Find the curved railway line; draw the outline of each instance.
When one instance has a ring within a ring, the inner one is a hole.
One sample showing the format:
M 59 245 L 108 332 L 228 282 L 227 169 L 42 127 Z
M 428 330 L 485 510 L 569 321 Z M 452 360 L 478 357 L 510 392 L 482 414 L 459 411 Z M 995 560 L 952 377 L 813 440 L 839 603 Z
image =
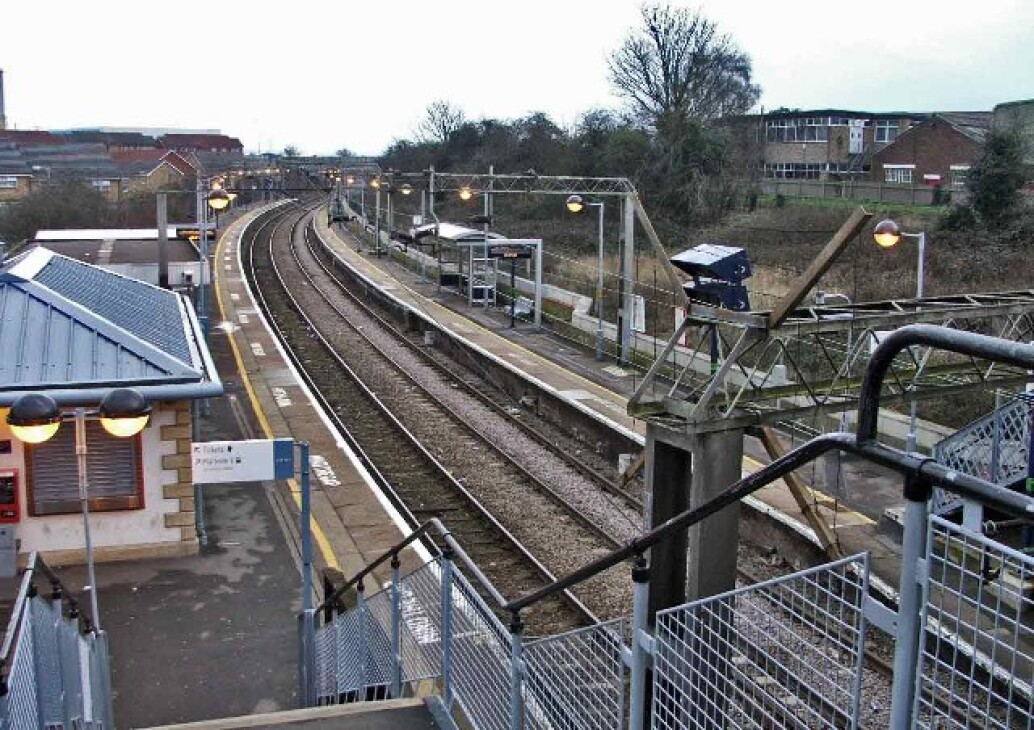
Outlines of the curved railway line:
M 383 340 L 395 338 L 387 333 L 375 334 L 378 324 L 354 306 L 303 245 L 309 210 L 294 206 L 266 215 L 241 248 L 261 306 L 312 388 L 352 444 L 413 521 L 439 515 L 504 594 L 514 596 L 547 582 L 551 575 L 574 568 L 589 555 L 611 549 L 617 542 L 555 489 L 551 489 L 532 471 L 542 471 L 541 465 L 525 466 L 493 446 L 494 439 L 445 401 L 458 400 L 455 380 L 424 364 L 420 379 L 412 376 L 413 362 L 403 369 L 401 352 L 387 352 Z M 604 574 L 584 589 L 584 603 L 571 597 L 534 608 L 525 616 L 531 630 L 550 633 L 581 624 L 595 616 L 607 618 L 625 613 L 630 605 L 626 574 L 621 569 L 620 581 Z
M 414 523 L 438 515 L 505 596 L 515 596 L 548 582 L 550 575 L 564 573 L 609 550 L 639 530 L 640 500 L 616 487 L 592 462 L 593 453 L 572 457 L 582 445 L 569 436 L 542 431 L 551 428 L 528 423 L 528 414 L 481 378 L 390 321 L 365 302 L 362 286 L 337 273 L 338 259 L 323 248 L 311 223 L 311 208 L 295 207 L 267 217 L 241 247 L 259 302 L 284 345 L 338 427 L 398 507 Z M 524 617 L 533 633 L 554 633 L 589 621 L 628 615 L 631 604 L 629 575 L 621 565 L 582 584 L 574 595 L 533 607 Z M 882 658 L 867 651 L 867 681 L 881 696 L 888 669 Z M 875 704 L 863 712 L 863 726 L 878 726 L 885 707 Z M 748 585 L 759 578 L 741 569 L 741 579 Z M 260 238 L 264 250 L 255 252 Z

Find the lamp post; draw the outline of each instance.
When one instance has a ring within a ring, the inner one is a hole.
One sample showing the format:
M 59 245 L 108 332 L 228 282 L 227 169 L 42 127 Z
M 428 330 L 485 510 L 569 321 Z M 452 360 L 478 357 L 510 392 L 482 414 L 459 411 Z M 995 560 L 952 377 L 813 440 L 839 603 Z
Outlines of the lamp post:
M 887 249 L 892 248 L 903 238 L 911 238 L 916 240 L 918 244 L 917 283 L 916 294 L 916 299 L 923 299 L 924 293 L 925 245 L 926 241 L 925 232 L 912 233 L 902 232 L 896 222 L 890 219 L 885 219 L 877 224 L 873 232 L 875 242 L 881 247 Z M 910 415 L 909 428 L 906 441 L 906 448 L 908 452 L 915 452 L 917 445 L 917 436 L 916 432 L 917 418 L 917 405 L 914 397 L 910 403 Z
M 603 297 L 604 285 L 604 213 L 605 207 L 603 202 L 585 202 L 580 195 L 570 195 L 566 201 L 566 208 L 573 214 L 582 214 L 587 207 L 598 207 L 598 277 L 596 291 L 596 302 L 598 318 L 596 345 L 596 357 L 598 361 L 604 361 L 604 354 Z
M 141 432 L 149 420 L 151 407 L 137 390 L 126 388 L 115 388 L 105 395 L 96 411 L 88 411 L 83 407 L 75 408 L 73 417 L 75 432 L 75 448 L 77 463 L 78 488 L 84 529 L 85 554 L 93 623 L 98 632 L 101 630 L 89 513 L 89 494 L 87 460 L 86 417 L 98 417 L 103 428 L 111 435 L 120 438 L 130 438 Z M 19 397 L 12 405 L 6 419 L 15 438 L 27 444 L 40 444 L 52 438 L 64 419 L 55 400 L 47 394 L 31 393 Z
M 375 245 L 374 249 L 375 255 L 379 255 L 380 243 L 380 217 L 381 195 L 382 181 L 376 177 L 370 183 L 376 192 L 375 207 Z

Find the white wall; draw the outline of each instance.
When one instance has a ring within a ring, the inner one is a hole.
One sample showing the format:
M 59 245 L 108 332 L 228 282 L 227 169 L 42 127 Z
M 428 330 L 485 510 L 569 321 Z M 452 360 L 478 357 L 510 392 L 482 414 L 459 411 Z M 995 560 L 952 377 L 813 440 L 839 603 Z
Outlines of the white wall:
M 174 424 L 175 411 L 155 408 L 151 421 L 142 434 L 142 449 L 144 488 L 144 509 L 90 513 L 91 535 L 95 548 L 136 545 L 163 542 L 179 542 L 181 538 L 179 527 L 165 528 L 163 514 L 179 512 L 178 500 L 163 498 L 163 484 L 176 484 L 177 472 L 162 470 L 162 455 L 175 453 L 175 441 L 160 441 L 160 426 Z M 0 409 L 0 440 L 10 440 L 12 453 L 0 455 L 0 469 L 14 468 L 19 471 L 19 497 L 22 518 L 15 528 L 16 536 L 21 542 L 20 552 L 84 549 L 83 522 L 81 513 L 35 517 L 29 516 L 26 502 L 24 454 L 21 443 L 14 439 L 6 423 L 7 409 Z M 60 428 L 72 428 L 74 424 L 64 423 Z

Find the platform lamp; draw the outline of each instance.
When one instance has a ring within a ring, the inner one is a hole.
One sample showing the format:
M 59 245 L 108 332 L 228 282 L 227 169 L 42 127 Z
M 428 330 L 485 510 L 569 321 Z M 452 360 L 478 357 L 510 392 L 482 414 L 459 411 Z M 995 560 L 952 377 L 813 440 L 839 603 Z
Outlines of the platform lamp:
M 569 212 L 576 215 L 582 215 L 587 207 L 598 207 L 598 275 L 596 291 L 596 302 L 598 318 L 596 345 L 596 357 L 597 361 L 603 361 L 605 356 L 604 347 L 603 302 L 604 282 L 604 213 L 605 207 L 603 202 L 587 202 L 579 195 L 575 194 L 568 197 L 566 201 L 566 207 Z
M 103 397 L 97 410 L 88 412 L 85 407 L 76 407 L 71 418 L 63 416 L 56 402 L 51 396 L 40 393 L 31 393 L 20 396 L 12 405 L 7 417 L 7 422 L 15 438 L 27 444 L 41 444 L 54 436 L 63 420 L 72 420 L 74 424 L 75 446 L 79 494 L 83 519 L 86 562 L 93 624 L 97 631 L 101 630 L 89 515 L 86 424 L 86 417 L 98 417 L 103 428 L 111 435 L 118 438 L 130 438 L 140 433 L 147 424 L 152 409 L 140 392 L 130 388 L 117 388 L 110 391 Z
M 879 222 L 874 229 L 873 234 L 874 240 L 881 248 L 888 249 L 897 245 L 902 238 L 911 238 L 917 241 L 918 254 L 916 299 L 922 299 L 924 294 L 925 245 L 926 241 L 925 232 L 909 233 L 901 231 L 897 223 L 889 218 Z M 916 431 L 917 419 L 917 406 L 914 397 L 910 403 L 910 418 L 906 444 L 907 452 L 915 452 L 917 445 L 917 435 Z

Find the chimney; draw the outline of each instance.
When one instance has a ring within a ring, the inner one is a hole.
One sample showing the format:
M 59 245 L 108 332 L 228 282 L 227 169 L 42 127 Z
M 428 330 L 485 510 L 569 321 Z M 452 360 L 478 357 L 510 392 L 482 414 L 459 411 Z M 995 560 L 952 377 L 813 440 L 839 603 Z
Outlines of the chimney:
M 0 131 L 6 130 L 6 122 L 4 98 L 3 75 L 3 70 L 0 68 Z

